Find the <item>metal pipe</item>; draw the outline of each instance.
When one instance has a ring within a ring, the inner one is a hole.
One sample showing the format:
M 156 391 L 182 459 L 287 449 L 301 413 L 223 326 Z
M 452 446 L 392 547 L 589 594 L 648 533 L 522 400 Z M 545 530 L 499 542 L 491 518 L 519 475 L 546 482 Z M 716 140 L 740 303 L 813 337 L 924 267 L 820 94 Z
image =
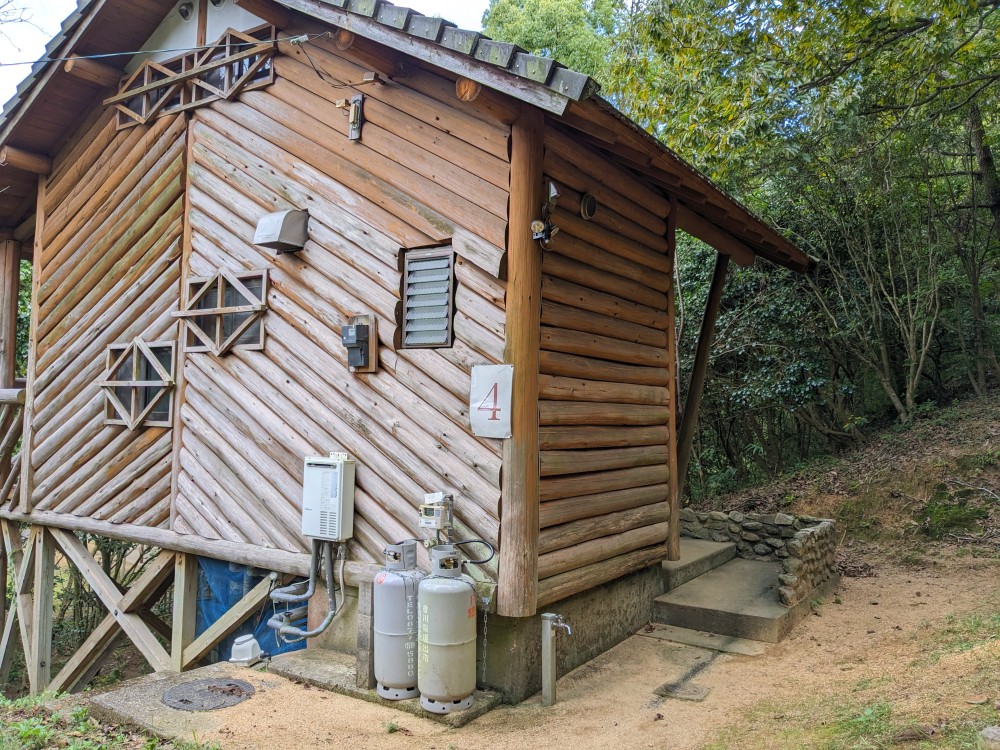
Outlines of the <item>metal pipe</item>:
M 560 628 L 564 629 L 568 635 L 572 635 L 572 628 L 564 619 L 563 615 L 552 613 L 545 613 L 541 615 L 542 627 L 542 706 L 547 707 L 554 705 L 556 701 L 556 683 L 557 677 L 555 629 Z
M 271 601 L 286 603 L 298 603 L 307 601 L 314 595 L 319 566 L 320 548 L 325 542 L 313 538 L 311 555 L 309 577 L 307 582 L 299 582 L 271 591 L 270 595 Z M 306 586 L 304 592 L 302 586 Z

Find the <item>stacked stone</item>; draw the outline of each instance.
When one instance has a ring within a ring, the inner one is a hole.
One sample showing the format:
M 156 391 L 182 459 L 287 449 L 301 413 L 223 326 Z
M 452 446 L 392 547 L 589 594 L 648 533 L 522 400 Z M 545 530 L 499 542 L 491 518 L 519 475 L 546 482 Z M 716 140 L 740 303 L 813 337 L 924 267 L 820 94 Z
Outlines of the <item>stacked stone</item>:
M 680 511 L 681 531 L 682 536 L 719 542 L 736 544 L 739 556 L 745 559 L 760 560 L 783 560 L 791 555 L 787 549 L 788 542 L 801 530 L 817 526 L 825 520 L 809 516 L 794 516 L 784 513 L 768 514 L 743 513 L 738 511 L 724 512 L 719 511 L 699 512 L 686 508 Z
M 804 600 L 814 589 L 830 580 L 835 573 L 836 539 L 834 522 L 826 520 L 815 526 L 797 532 L 785 547 L 789 556 L 782 561 L 783 572 L 779 577 L 780 586 L 778 592 L 781 603 L 787 606 L 793 606 Z
M 769 514 L 712 511 L 700 513 L 686 507 L 680 511 L 681 535 L 687 537 L 736 544 L 738 555 L 745 559 L 782 562 L 783 571 L 779 578 L 779 600 L 787 606 L 793 606 L 809 596 L 813 589 L 829 580 L 835 572 L 836 535 L 833 521 L 804 515 L 798 516 L 783 513 Z

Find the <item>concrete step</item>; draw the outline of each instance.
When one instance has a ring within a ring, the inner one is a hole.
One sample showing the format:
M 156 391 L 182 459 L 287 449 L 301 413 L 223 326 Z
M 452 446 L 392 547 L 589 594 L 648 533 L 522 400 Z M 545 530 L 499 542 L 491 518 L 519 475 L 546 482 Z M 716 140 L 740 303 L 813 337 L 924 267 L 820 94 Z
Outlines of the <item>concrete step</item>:
M 722 543 L 681 537 L 680 543 L 681 559 L 677 561 L 666 561 L 662 563 L 666 588 L 668 592 L 722 565 L 735 558 L 737 550 L 734 543 Z
M 793 608 L 786 608 L 779 603 L 777 592 L 781 563 L 734 559 L 654 599 L 654 622 L 725 636 L 775 643 L 779 642 L 809 610 L 808 600 Z
M 637 634 L 642 637 L 678 643 L 721 652 L 749 656 L 759 656 L 767 652 L 771 644 L 760 641 L 739 638 L 655 623 L 651 623 Z

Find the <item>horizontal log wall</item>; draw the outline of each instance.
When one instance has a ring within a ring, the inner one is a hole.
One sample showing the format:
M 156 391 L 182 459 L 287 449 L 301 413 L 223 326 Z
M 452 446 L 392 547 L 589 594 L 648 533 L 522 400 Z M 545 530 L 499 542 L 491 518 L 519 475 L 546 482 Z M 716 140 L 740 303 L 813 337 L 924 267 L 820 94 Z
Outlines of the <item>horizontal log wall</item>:
M 346 91 L 321 80 L 298 48 L 284 45 L 275 60 L 278 80 L 271 88 L 195 111 L 191 125 L 189 274 L 208 275 L 218 269 L 269 269 L 271 288 L 264 322 L 267 336 L 264 352 L 235 351 L 221 358 L 201 353 L 185 354 L 173 528 L 177 532 L 295 552 L 307 549 L 299 531 L 303 456 L 346 450 L 358 460 L 353 560 L 378 560 L 385 544 L 417 535 L 418 506 L 427 492 L 453 492 L 460 534 L 499 543 L 501 441 L 472 437 L 467 421 L 471 366 L 503 360 L 505 285 L 499 280 L 506 230 L 509 128 L 474 116 L 432 75 L 414 71 L 401 80 L 365 87 L 365 121 L 360 142 L 347 140 L 348 118 L 334 104 Z M 456 251 L 455 346 L 447 349 L 398 350 L 401 248 L 451 240 Z M 309 242 L 301 253 L 275 257 L 251 243 L 257 221 L 266 212 L 292 208 L 309 209 Z M 373 313 L 378 323 L 380 369 L 374 374 L 350 375 L 339 331 L 350 315 Z M 332 79 L 357 82 L 368 68 L 323 38 L 308 49 L 314 61 Z M 485 572 L 495 578 L 495 562 Z
M 551 221 L 559 228 L 543 258 L 540 377 L 539 381 L 540 469 L 539 606 L 544 605 L 664 559 L 670 519 L 670 415 L 674 399 L 671 353 L 668 343 L 672 317 L 668 296 L 672 282 L 672 259 L 667 238 L 669 200 L 551 121 L 546 132 L 544 167 L 547 178 L 557 184 L 560 195 Z M 599 205 L 591 221 L 581 218 L 580 205 L 584 193 L 592 193 Z
M 89 120 L 59 158 L 45 186 L 41 237 L 36 237 L 37 311 L 33 399 L 30 404 L 31 509 L 119 523 L 161 528 L 169 523 L 171 431 L 155 428 L 132 432 L 121 426 L 104 426 L 105 400 L 97 384 L 105 367 L 107 345 L 141 336 L 148 341 L 176 338 L 176 327 L 169 313 L 176 309 L 179 286 L 184 185 L 184 118 L 165 117 L 152 127 L 117 133 L 110 113 Z

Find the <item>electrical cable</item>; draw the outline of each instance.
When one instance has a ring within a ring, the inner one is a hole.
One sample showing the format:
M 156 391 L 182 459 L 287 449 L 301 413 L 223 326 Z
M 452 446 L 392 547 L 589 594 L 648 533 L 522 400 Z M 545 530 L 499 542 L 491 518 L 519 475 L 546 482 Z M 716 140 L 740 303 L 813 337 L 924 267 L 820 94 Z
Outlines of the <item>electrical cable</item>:
M 109 53 L 98 53 L 87 55 L 76 55 L 69 57 L 49 57 L 32 61 L 0 62 L 0 67 L 9 67 L 42 64 L 53 62 L 64 62 L 83 59 L 96 60 L 125 56 L 148 55 L 166 53 L 181 53 L 202 51 L 217 48 L 219 44 L 213 44 L 184 48 L 169 48 L 161 49 L 128 51 Z M 251 47 L 272 42 L 287 42 L 296 46 L 301 46 L 318 38 L 330 36 L 332 32 L 324 32 L 319 34 L 301 35 L 279 38 L 273 40 L 265 39 L 254 42 L 240 42 L 227 45 L 231 47 Z

